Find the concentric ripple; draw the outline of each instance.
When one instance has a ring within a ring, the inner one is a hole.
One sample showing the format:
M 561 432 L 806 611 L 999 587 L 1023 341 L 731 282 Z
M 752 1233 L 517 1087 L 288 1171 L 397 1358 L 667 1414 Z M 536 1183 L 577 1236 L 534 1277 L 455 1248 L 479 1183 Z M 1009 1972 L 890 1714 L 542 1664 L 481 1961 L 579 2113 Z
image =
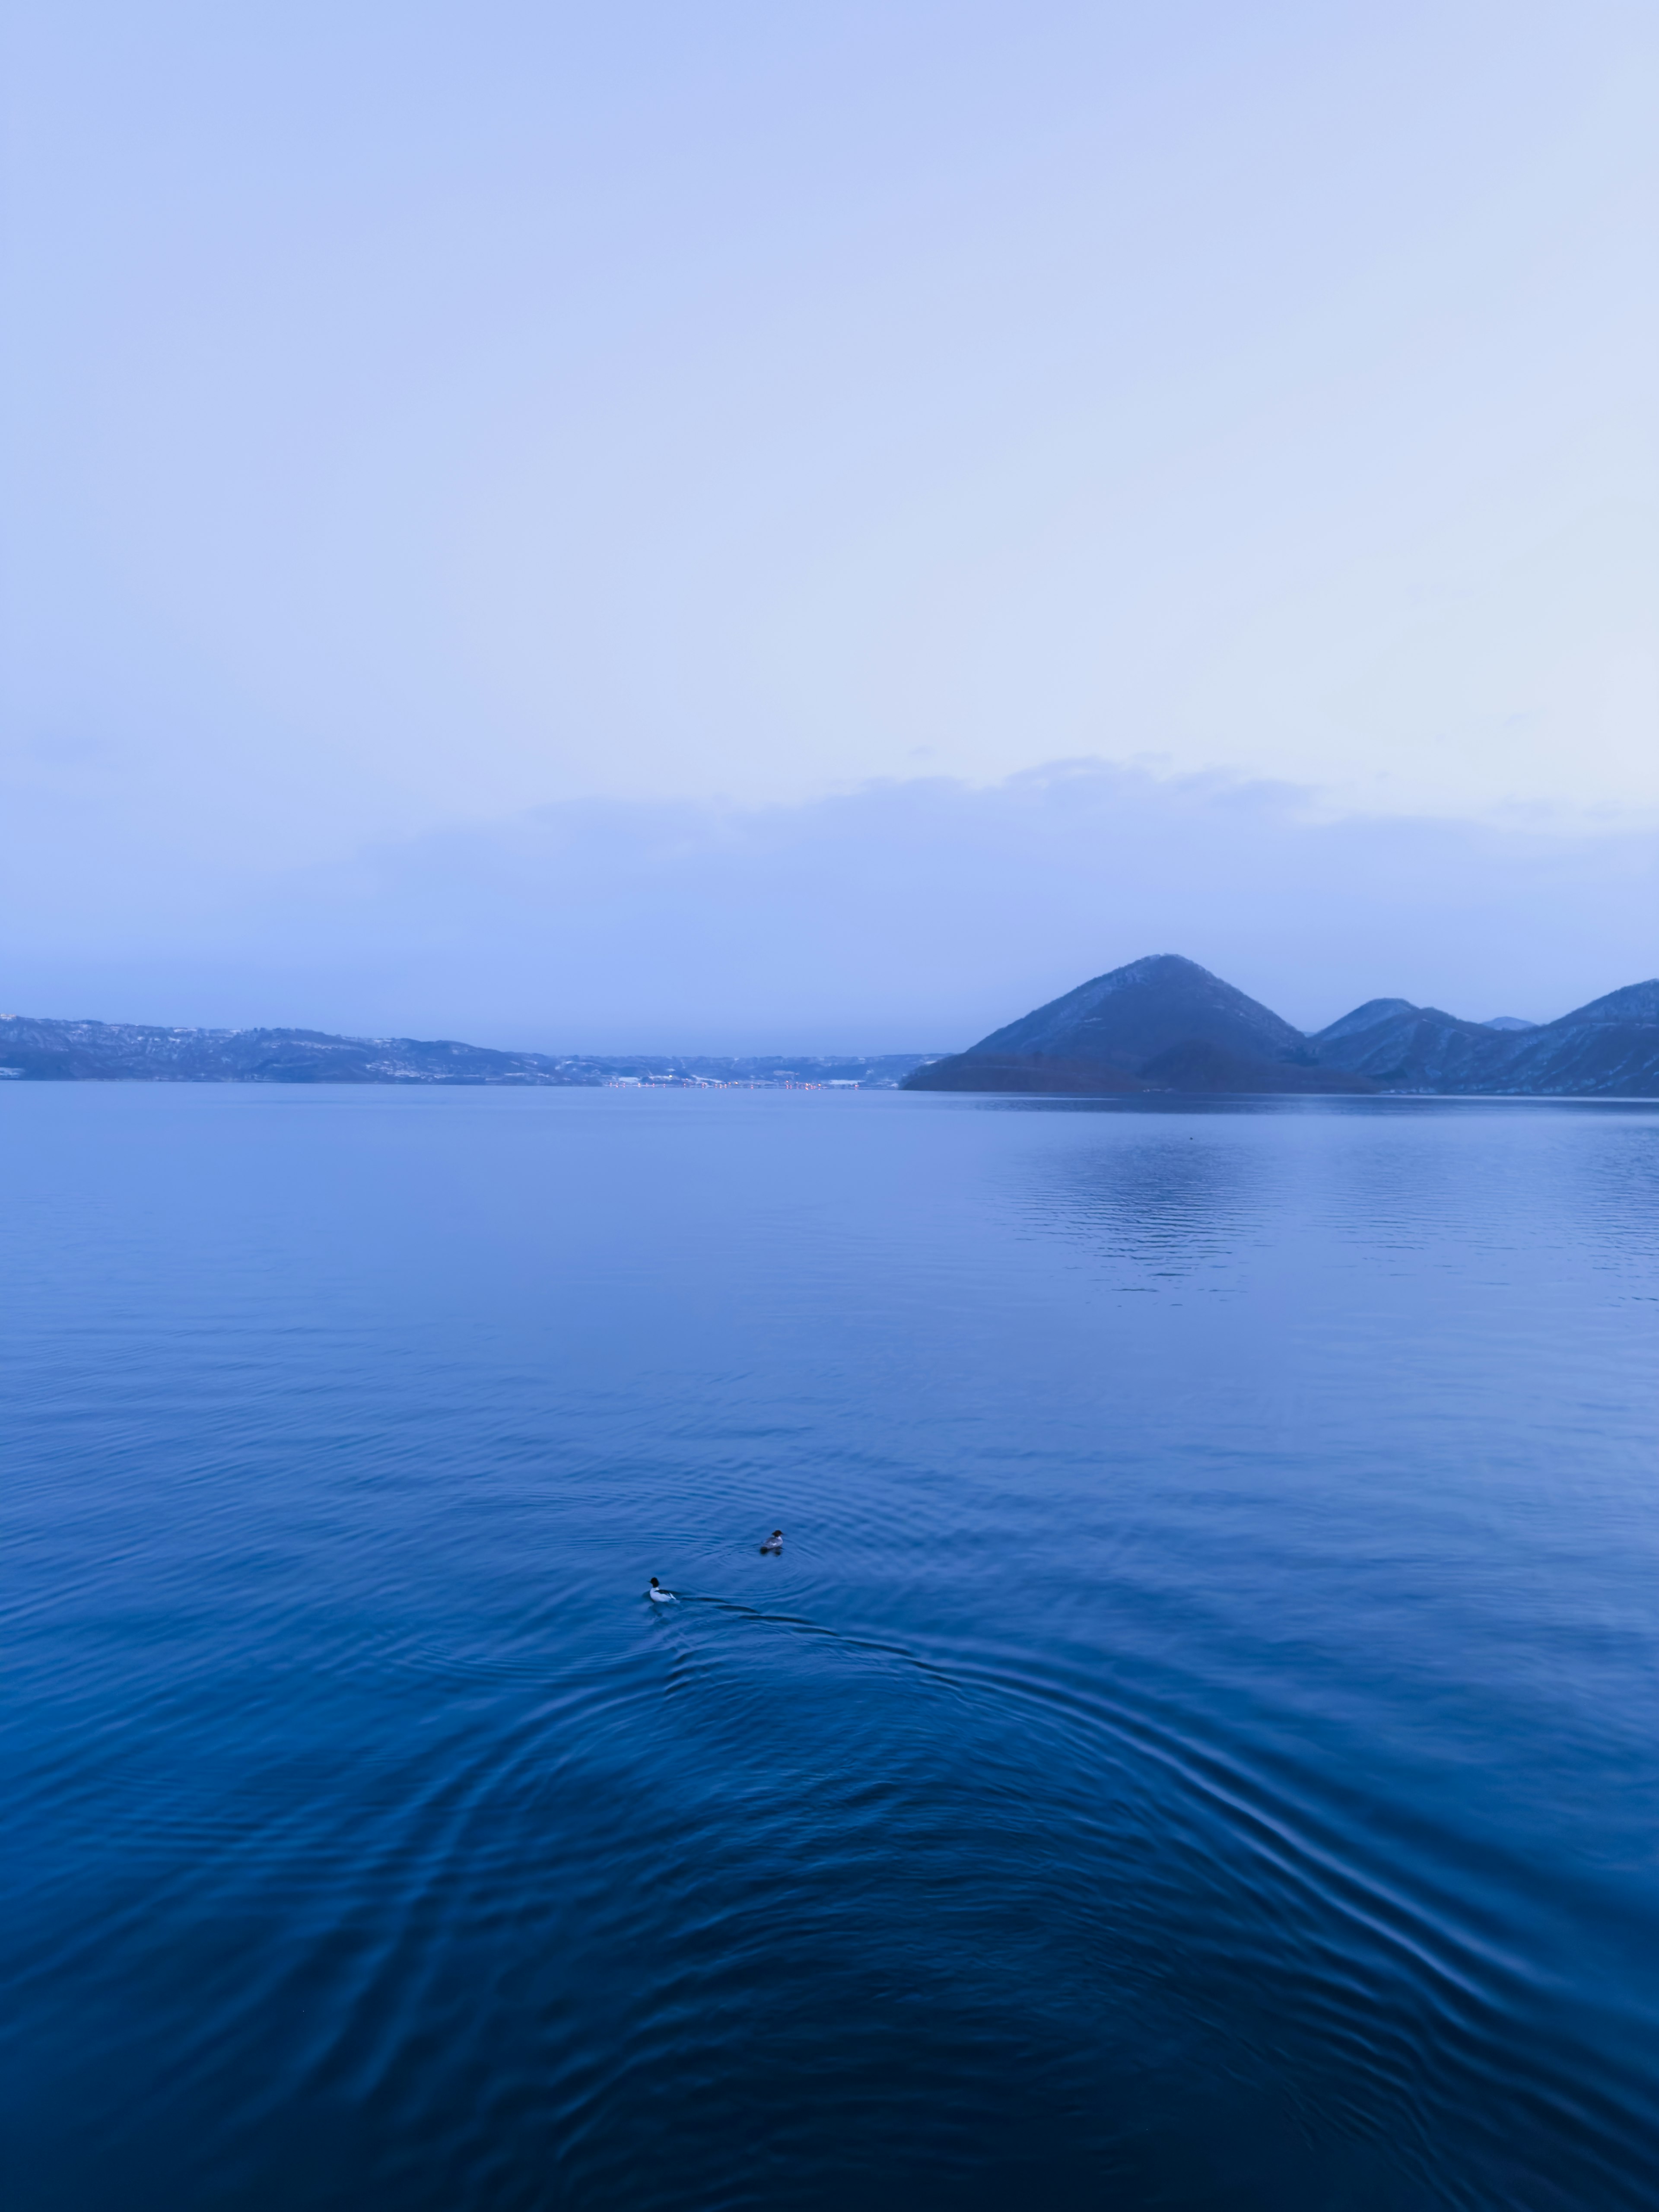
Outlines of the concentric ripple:
M 1391 1100 L 1047 1108 L 903 1097 L 325 1092 L 13 1086 L 0 1100 L 9 1179 L 1 1583 L 10 1660 L 4 1746 L 7 2202 L 19 2210 L 832 2212 L 1079 2204 L 1218 2212 L 1636 2212 L 1659 2201 L 1659 1831 L 1653 1444 L 1659 1398 L 1659 1111 Z

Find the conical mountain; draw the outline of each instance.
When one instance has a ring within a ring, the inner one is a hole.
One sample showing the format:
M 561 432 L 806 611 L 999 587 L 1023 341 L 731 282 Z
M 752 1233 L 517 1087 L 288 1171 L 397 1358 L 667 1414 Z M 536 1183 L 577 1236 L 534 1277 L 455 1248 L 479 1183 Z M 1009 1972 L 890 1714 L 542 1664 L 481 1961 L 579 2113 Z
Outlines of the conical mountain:
M 1144 957 L 1094 979 L 986 1037 L 964 1056 L 1042 1054 L 1073 1060 L 1101 1060 L 1126 1073 L 1138 1073 L 1158 1053 L 1194 1041 L 1254 1057 L 1273 1060 L 1305 1052 L 1305 1037 L 1267 1008 L 1188 958 L 1169 954 Z
M 1145 957 L 1096 978 L 987 1036 L 966 1052 L 915 1071 L 904 1087 L 917 1090 L 1102 1091 L 1148 1088 L 1242 1091 L 1368 1088 L 1363 1081 L 1315 1071 L 1304 1035 L 1265 1006 L 1188 959 L 1170 954 Z

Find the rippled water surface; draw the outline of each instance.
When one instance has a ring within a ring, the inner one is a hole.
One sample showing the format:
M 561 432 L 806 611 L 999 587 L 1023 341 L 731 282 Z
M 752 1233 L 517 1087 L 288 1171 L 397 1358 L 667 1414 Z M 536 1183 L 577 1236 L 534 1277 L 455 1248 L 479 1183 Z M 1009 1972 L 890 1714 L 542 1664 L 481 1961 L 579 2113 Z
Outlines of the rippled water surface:
M 1659 1111 L 1643 1106 L 1376 1101 L 1098 1108 L 889 1095 L 467 1092 L 0 1085 L 4 1173 L 3 1586 L 9 1664 L 3 1741 L 5 2160 L 11 2212 L 365 2212 L 1108 2207 L 1391 2212 L 1431 2206 L 1618 2212 L 1659 2203 L 1659 1753 L 1655 1587 L 1659 1324 Z

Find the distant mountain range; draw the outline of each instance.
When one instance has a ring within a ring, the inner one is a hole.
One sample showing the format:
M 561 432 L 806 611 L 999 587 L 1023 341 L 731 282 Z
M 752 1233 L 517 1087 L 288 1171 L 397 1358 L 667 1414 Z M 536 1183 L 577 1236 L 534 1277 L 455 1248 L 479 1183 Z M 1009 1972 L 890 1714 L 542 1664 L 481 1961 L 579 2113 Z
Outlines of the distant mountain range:
M 1506 1016 L 1480 1023 L 1397 999 L 1372 1000 L 1315 1034 L 1303 1034 L 1267 1008 L 1185 957 L 1151 956 L 1096 978 L 958 1054 L 919 1066 L 903 1083 L 907 1090 L 1091 1095 L 1158 1091 L 1194 1093 L 1406 1092 L 1565 1096 L 1659 1096 L 1659 979 L 1631 985 L 1543 1025 Z
M 295 1028 L 217 1030 L 45 1019 L 0 1016 L 0 1079 L 61 1081 L 137 1079 L 181 1082 L 329 1083 L 486 1086 L 592 1086 L 618 1080 L 753 1083 L 855 1081 L 871 1087 L 894 1087 L 925 1058 L 918 1054 L 865 1057 L 779 1054 L 748 1058 L 643 1055 L 613 1059 L 504 1052 L 452 1041 L 353 1038 Z

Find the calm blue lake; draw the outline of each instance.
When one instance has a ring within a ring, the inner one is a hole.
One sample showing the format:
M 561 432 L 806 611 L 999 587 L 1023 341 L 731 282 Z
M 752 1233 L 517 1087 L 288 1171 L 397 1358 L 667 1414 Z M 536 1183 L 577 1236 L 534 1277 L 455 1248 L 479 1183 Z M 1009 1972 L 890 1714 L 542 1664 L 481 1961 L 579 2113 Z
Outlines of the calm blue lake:
M 817 1093 L 456 1092 L 0 1085 L 3 1328 L 3 2139 L 9 2212 L 972 2212 L 1074 2205 L 1218 2212 L 1649 2212 L 1659 2197 L 1659 1109 L 1393 1099 L 1087 1104 Z

